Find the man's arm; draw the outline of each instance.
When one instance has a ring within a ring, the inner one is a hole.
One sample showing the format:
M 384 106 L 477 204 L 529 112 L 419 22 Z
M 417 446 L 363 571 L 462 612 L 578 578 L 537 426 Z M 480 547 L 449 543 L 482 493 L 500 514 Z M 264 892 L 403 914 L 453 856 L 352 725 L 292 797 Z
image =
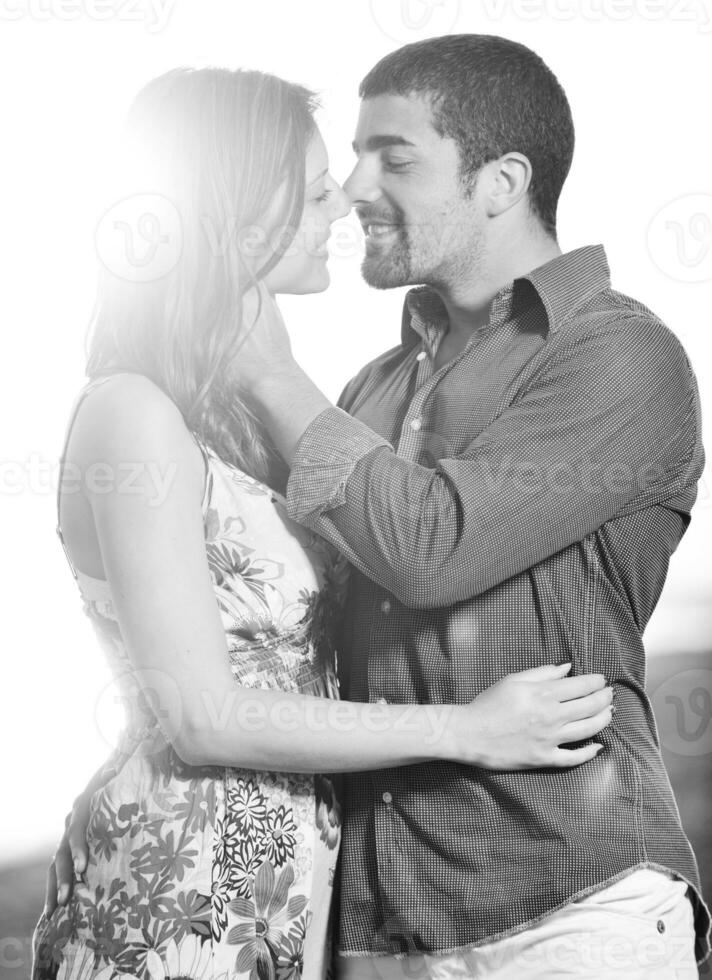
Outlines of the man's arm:
M 118 747 L 112 752 L 91 777 L 85 787 L 75 799 L 71 810 L 65 818 L 65 829 L 47 873 L 44 913 L 47 917 L 51 916 L 56 906 L 66 904 L 72 892 L 74 875 L 83 875 L 88 863 L 88 849 L 85 830 L 89 822 L 89 808 L 93 794 L 107 784 L 126 762 L 128 756 Z M 76 834 L 72 828 L 81 825 L 82 833 Z
M 459 455 L 440 459 L 433 469 L 398 458 L 390 445 L 362 424 L 331 405 L 301 370 L 287 367 L 278 379 L 264 376 L 256 388 L 269 428 L 292 468 L 288 491 L 289 514 L 330 540 L 359 569 L 410 606 L 435 607 L 467 599 L 536 564 L 626 512 L 664 502 L 687 513 L 695 493 L 690 488 L 702 469 L 697 389 L 685 353 L 675 337 L 660 323 L 631 316 L 597 327 L 595 333 L 563 343 L 530 387 Z

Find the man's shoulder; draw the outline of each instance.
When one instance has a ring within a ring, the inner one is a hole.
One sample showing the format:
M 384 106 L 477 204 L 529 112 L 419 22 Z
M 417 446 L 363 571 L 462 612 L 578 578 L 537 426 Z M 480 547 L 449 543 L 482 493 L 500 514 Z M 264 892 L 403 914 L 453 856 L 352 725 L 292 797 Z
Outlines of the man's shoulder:
M 604 362 L 618 360 L 622 357 L 627 364 L 638 362 L 650 364 L 655 362 L 676 363 L 682 371 L 690 371 L 689 359 L 680 339 L 661 317 L 640 301 L 624 293 L 609 288 L 598 293 L 586 303 L 563 325 L 558 337 L 560 346 L 565 347 L 587 348 Z

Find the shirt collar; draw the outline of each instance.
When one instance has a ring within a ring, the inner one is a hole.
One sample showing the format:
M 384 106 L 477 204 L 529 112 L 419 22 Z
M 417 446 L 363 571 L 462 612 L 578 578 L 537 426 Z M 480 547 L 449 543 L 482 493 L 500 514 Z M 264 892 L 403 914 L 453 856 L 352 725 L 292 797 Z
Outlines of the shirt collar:
M 413 345 L 420 337 L 428 353 L 433 357 L 442 336 L 448 331 L 449 321 L 447 311 L 438 294 L 431 287 L 421 286 L 411 290 L 406 294 L 402 323 L 402 339 L 404 344 Z
M 538 299 L 544 307 L 550 332 L 554 332 L 593 295 L 610 286 L 610 270 L 603 245 L 592 245 L 579 248 L 561 255 L 504 286 L 493 299 L 490 317 L 490 328 L 498 325 L 530 305 L 532 301 Z M 448 317 L 441 299 L 431 287 L 421 286 L 409 291 L 405 299 L 402 322 L 402 343 L 411 347 L 420 337 L 431 355 L 448 328 Z

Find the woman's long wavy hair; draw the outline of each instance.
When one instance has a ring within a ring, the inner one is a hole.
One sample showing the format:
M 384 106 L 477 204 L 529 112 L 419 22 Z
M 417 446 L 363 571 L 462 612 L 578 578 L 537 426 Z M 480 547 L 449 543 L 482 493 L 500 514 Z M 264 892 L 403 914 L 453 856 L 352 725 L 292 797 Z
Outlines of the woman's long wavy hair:
M 315 96 L 307 89 L 259 71 L 179 68 L 154 79 L 140 91 L 129 112 L 126 128 L 134 192 L 160 195 L 175 207 L 182 226 L 182 247 L 176 264 L 165 276 L 140 283 L 102 270 L 88 338 L 88 377 L 129 370 L 147 376 L 165 392 L 179 408 L 189 429 L 221 458 L 262 479 L 269 473 L 271 453 L 257 418 L 230 380 L 230 368 L 239 349 L 242 327 L 242 298 L 246 290 L 278 263 L 299 225 L 304 205 L 306 150 L 314 131 Z M 241 242 L 260 228 L 270 246 L 256 267 Z M 279 229 L 278 241 L 269 233 Z

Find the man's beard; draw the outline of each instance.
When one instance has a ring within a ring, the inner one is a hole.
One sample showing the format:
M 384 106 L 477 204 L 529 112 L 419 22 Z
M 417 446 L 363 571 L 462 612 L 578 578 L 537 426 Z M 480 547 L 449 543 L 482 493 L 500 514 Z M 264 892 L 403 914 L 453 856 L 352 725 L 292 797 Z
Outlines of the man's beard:
M 460 222 L 445 227 L 437 232 L 425 224 L 416 228 L 400 225 L 397 237 L 391 246 L 381 252 L 376 248 L 365 256 L 361 267 L 362 277 L 372 287 L 378 289 L 388 289 L 406 286 L 426 285 L 436 290 L 448 291 L 454 286 L 461 285 L 476 276 L 481 268 L 484 245 L 481 232 Z
M 405 227 L 399 228 L 397 240 L 390 248 L 381 252 L 377 249 L 364 257 L 361 268 L 363 279 L 371 286 L 377 289 L 387 289 L 414 284 L 410 245 Z

